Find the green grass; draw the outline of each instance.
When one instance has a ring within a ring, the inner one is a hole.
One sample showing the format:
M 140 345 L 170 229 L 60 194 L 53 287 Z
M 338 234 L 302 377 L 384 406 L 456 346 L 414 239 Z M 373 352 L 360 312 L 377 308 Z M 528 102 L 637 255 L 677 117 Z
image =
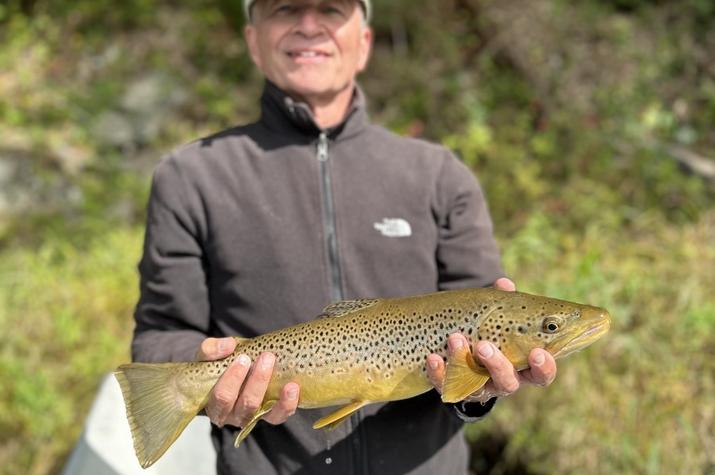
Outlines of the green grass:
M 542 215 L 532 217 L 523 230 L 505 245 L 505 262 L 523 290 L 604 306 L 613 313 L 612 331 L 590 348 L 559 362 L 559 377 L 549 389 L 530 388 L 502 401 L 486 421 L 468 427 L 469 439 L 486 441 L 491 433 L 505 434 L 504 458 L 495 473 L 526 466 L 533 473 L 556 474 L 589 473 L 657 474 L 666 473 L 705 473 L 713 467 L 715 436 L 715 253 L 715 213 L 711 213 L 693 225 L 668 225 L 655 218 L 645 217 L 628 229 L 601 228 L 596 224 L 581 235 L 558 232 L 557 224 Z
M 139 256 L 142 232 L 138 229 L 120 229 L 93 239 L 81 247 L 56 241 L 48 241 L 36 248 L 21 248 L 5 249 L 0 255 L 0 326 L 3 330 L 0 349 L 0 431 L 3 441 L 0 450 L 0 473 L 44 474 L 57 471 L 80 432 L 101 376 L 129 358 L 128 345 L 133 327 L 131 317 L 138 290 L 135 268 Z

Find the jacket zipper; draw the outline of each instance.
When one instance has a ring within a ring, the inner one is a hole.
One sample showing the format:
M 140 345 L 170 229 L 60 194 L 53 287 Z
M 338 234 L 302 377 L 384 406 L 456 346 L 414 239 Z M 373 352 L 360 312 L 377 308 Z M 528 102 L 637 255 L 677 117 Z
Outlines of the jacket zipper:
M 336 223 L 334 205 L 332 190 L 332 182 L 328 163 L 329 157 L 327 133 L 323 131 L 320 134 L 317 147 L 317 156 L 319 163 L 322 187 L 323 191 L 322 195 L 323 201 L 323 220 L 324 228 L 328 250 L 329 266 L 331 286 L 331 298 L 334 303 L 343 300 L 343 294 L 341 280 L 341 271 L 338 251 L 336 231 Z
M 329 261 L 329 267 L 331 287 L 331 298 L 333 302 L 344 300 L 341 278 L 342 274 L 339 257 L 336 227 L 336 220 L 332 187 L 332 181 L 329 166 L 329 143 L 326 131 L 321 131 L 317 145 L 317 157 L 319 165 L 321 179 L 323 208 L 322 216 Z M 350 449 L 353 460 L 354 473 L 365 474 L 367 469 L 363 462 L 363 449 L 364 443 L 361 430 L 357 432 L 355 440 L 355 446 Z M 347 421 L 349 433 L 359 426 L 361 417 L 359 411 L 352 415 Z

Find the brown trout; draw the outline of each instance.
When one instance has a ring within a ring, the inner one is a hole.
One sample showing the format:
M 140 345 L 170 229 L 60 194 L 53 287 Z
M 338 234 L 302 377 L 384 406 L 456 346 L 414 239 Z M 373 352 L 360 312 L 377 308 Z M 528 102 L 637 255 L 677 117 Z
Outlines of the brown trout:
M 247 436 L 261 417 L 273 407 L 283 386 L 290 381 L 300 384 L 299 408 L 341 406 L 337 411 L 315 422 L 314 428 L 334 427 L 366 404 L 412 398 L 433 388 L 426 375 L 425 359 L 431 352 L 447 357 L 447 336 L 455 332 L 462 332 L 473 345 L 479 340 L 492 341 L 519 370 L 528 367 L 527 356 L 533 348 L 543 348 L 558 358 L 586 347 L 608 331 L 611 318 L 605 309 L 530 294 L 489 289 L 465 289 L 402 298 L 353 300 L 331 304 L 314 320 L 248 339 L 240 338 L 233 354 L 223 360 L 207 362 L 150 364 L 137 363 L 120 366 L 115 373 L 121 387 L 137 456 L 142 467 L 149 467 L 162 455 L 206 404 L 211 390 L 221 375 L 237 356 L 244 353 L 255 360 L 261 352 L 273 352 L 276 357 L 273 375 L 261 407 L 236 438 L 236 447 Z M 491 377 L 466 348 L 448 358 L 442 396 L 444 403 L 461 401 L 484 385 Z

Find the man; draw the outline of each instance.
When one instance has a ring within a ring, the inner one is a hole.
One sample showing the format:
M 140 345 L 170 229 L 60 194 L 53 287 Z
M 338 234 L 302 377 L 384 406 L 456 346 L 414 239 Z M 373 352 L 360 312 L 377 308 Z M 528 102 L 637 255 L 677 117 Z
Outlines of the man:
M 370 2 L 353 0 L 249 0 L 244 2 L 249 22 L 244 33 L 252 59 L 267 79 L 259 122 L 228 130 L 183 147 L 159 164 L 154 176 L 141 274 L 141 297 L 137 307 L 133 355 L 139 361 L 213 360 L 228 356 L 236 346 L 230 335 L 253 336 L 314 318 L 326 304 L 343 299 L 419 294 L 444 289 L 493 285 L 513 291 L 512 281 L 504 279 L 486 205 L 479 187 L 471 173 L 443 147 L 396 136 L 368 122 L 363 97 L 354 80 L 367 64 L 371 46 Z M 244 355 L 224 373 L 211 394 L 205 411 L 213 423 L 219 473 L 374 473 L 465 474 L 468 452 L 460 430 L 464 420 L 476 420 L 491 409 L 496 396 L 512 394 L 523 380 L 545 386 L 553 380 L 557 366 L 546 351 L 534 350 L 530 356 L 531 369 L 519 373 L 492 344 L 480 341 L 474 354 L 492 374 L 492 381 L 465 403 L 444 405 L 436 391 L 406 401 L 369 405 L 333 431 L 313 431 L 311 423 L 334 409 L 295 412 L 301 394 L 297 383 L 286 384 L 276 405 L 239 449 L 232 447 L 236 428 L 246 423 L 261 403 L 276 357 L 266 352 L 254 362 Z M 425 361 L 432 384 L 440 390 L 445 361 L 432 354 Z M 450 350 L 468 344 L 464 336 L 450 335 Z

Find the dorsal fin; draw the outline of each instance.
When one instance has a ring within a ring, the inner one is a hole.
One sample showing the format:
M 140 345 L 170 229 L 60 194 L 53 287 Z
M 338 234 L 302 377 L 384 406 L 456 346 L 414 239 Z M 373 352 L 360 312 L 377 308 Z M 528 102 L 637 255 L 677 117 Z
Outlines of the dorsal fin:
M 338 302 L 331 304 L 324 308 L 321 314 L 315 318 L 341 317 L 357 311 L 366 309 L 376 304 L 380 299 L 357 299 L 355 300 L 347 300 Z

